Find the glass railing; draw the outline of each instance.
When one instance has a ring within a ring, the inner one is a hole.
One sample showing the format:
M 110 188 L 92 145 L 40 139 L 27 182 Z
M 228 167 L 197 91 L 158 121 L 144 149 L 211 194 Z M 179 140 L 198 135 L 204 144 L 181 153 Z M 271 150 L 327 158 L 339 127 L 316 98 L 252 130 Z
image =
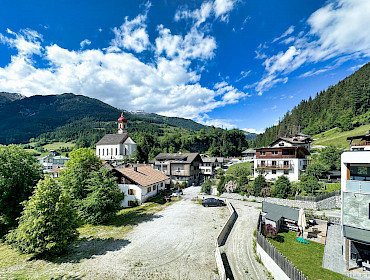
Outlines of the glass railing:
M 370 194 L 370 181 L 365 181 L 351 180 L 347 180 L 346 183 L 346 191 L 353 192 Z

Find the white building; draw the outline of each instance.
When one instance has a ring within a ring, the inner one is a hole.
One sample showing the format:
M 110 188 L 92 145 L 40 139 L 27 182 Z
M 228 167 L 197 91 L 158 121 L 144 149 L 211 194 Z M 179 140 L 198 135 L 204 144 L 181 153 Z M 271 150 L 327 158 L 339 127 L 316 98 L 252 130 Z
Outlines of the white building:
M 121 160 L 127 158 L 133 157 L 133 156 L 136 151 L 137 147 L 136 143 L 129 137 L 127 130 L 127 120 L 122 113 L 120 118 L 118 120 L 118 134 L 106 134 L 96 145 L 96 154 L 100 159 L 108 161 L 113 160 Z
M 68 157 L 61 156 L 59 153 L 53 150 L 51 150 L 49 154 L 46 156 L 38 158 L 38 161 L 42 166 L 44 170 L 44 173 L 48 173 L 53 169 L 60 168 L 60 169 L 65 167 L 65 163 L 70 160 Z
M 254 149 L 248 149 L 242 152 L 243 158 L 242 156 L 242 161 L 246 162 L 250 161 L 254 161 L 254 160 L 256 157 L 256 150 Z
M 349 269 L 359 266 L 367 266 L 370 270 L 370 134 L 346 138 L 351 141 L 351 150 L 343 152 L 341 159 L 341 198 L 342 203 L 341 212 L 341 221 L 343 241 L 343 256 L 346 261 L 346 268 Z
M 169 178 L 161 172 L 155 169 L 150 166 L 137 166 L 139 167 L 121 168 L 117 168 L 113 170 L 114 174 L 118 179 L 118 184 L 121 192 L 124 193 L 124 198 L 121 203 L 121 207 L 130 207 L 140 205 L 147 200 L 152 197 L 157 195 L 161 191 L 165 190 L 165 181 Z
M 216 170 L 223 167 L 224 159 L 225 158 L 219 157 L 202 157 L 202 163 L 200 163 L 199 167 L 202 175 L 205 177 L 212 177 L 216 172 Z
M 307 156 L 311 154 L 309 153 L 311 140 L 308 136 L 298 135 L 291 138 L 281 137 L 274 141 L 269 147 L 256 149 L 256 157 L 254 160 L 254 178 L 261 174 L 264 175 L 267 180 L 275 180 L 280 176 L 284 175 L 291 181 L 298 181 L 305 170 L 308 163 Z

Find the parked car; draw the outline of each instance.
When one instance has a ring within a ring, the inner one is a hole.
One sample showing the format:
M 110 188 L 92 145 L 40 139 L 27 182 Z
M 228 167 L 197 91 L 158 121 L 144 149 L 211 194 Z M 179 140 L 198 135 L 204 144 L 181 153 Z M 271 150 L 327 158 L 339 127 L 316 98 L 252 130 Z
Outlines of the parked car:
M 183 191 L 181 190 L 176 190 L 170 195 L 174 197 L 180 197 L 178 196 L 183 195 Z
M 207 198 L 202 201 L 202 206 L 206 207 L 211 206 L 224 206 L 226 205 L 224 201 L 219 199 L 211 198 Z

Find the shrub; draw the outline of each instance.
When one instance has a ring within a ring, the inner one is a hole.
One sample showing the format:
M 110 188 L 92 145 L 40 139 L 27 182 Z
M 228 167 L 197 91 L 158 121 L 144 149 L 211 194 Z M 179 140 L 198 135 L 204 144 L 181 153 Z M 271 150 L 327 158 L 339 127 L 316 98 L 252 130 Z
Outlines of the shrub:
M 209 179 L 206 179 L 203 183 L 201 188 L 201 192 L 206 194 L 210 194 L 211 190 L 211 183 Z
M 270 224 L 266 224 L 264 230 L 264 235 L 267 237 L 272 238 L 276 238 L 277 236 L 277 231 L 275 227 L 274 227 Z

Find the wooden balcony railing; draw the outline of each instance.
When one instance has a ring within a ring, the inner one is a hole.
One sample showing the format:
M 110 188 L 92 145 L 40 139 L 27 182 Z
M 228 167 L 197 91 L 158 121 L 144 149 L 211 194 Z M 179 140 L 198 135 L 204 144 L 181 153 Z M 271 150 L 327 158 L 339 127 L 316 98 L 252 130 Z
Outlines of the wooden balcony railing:
M 353 142 L 352 141 L 351 146 L 365 146 L 370 145 L 370 142 L 366 141 L 363 141 L 359 142 Z

